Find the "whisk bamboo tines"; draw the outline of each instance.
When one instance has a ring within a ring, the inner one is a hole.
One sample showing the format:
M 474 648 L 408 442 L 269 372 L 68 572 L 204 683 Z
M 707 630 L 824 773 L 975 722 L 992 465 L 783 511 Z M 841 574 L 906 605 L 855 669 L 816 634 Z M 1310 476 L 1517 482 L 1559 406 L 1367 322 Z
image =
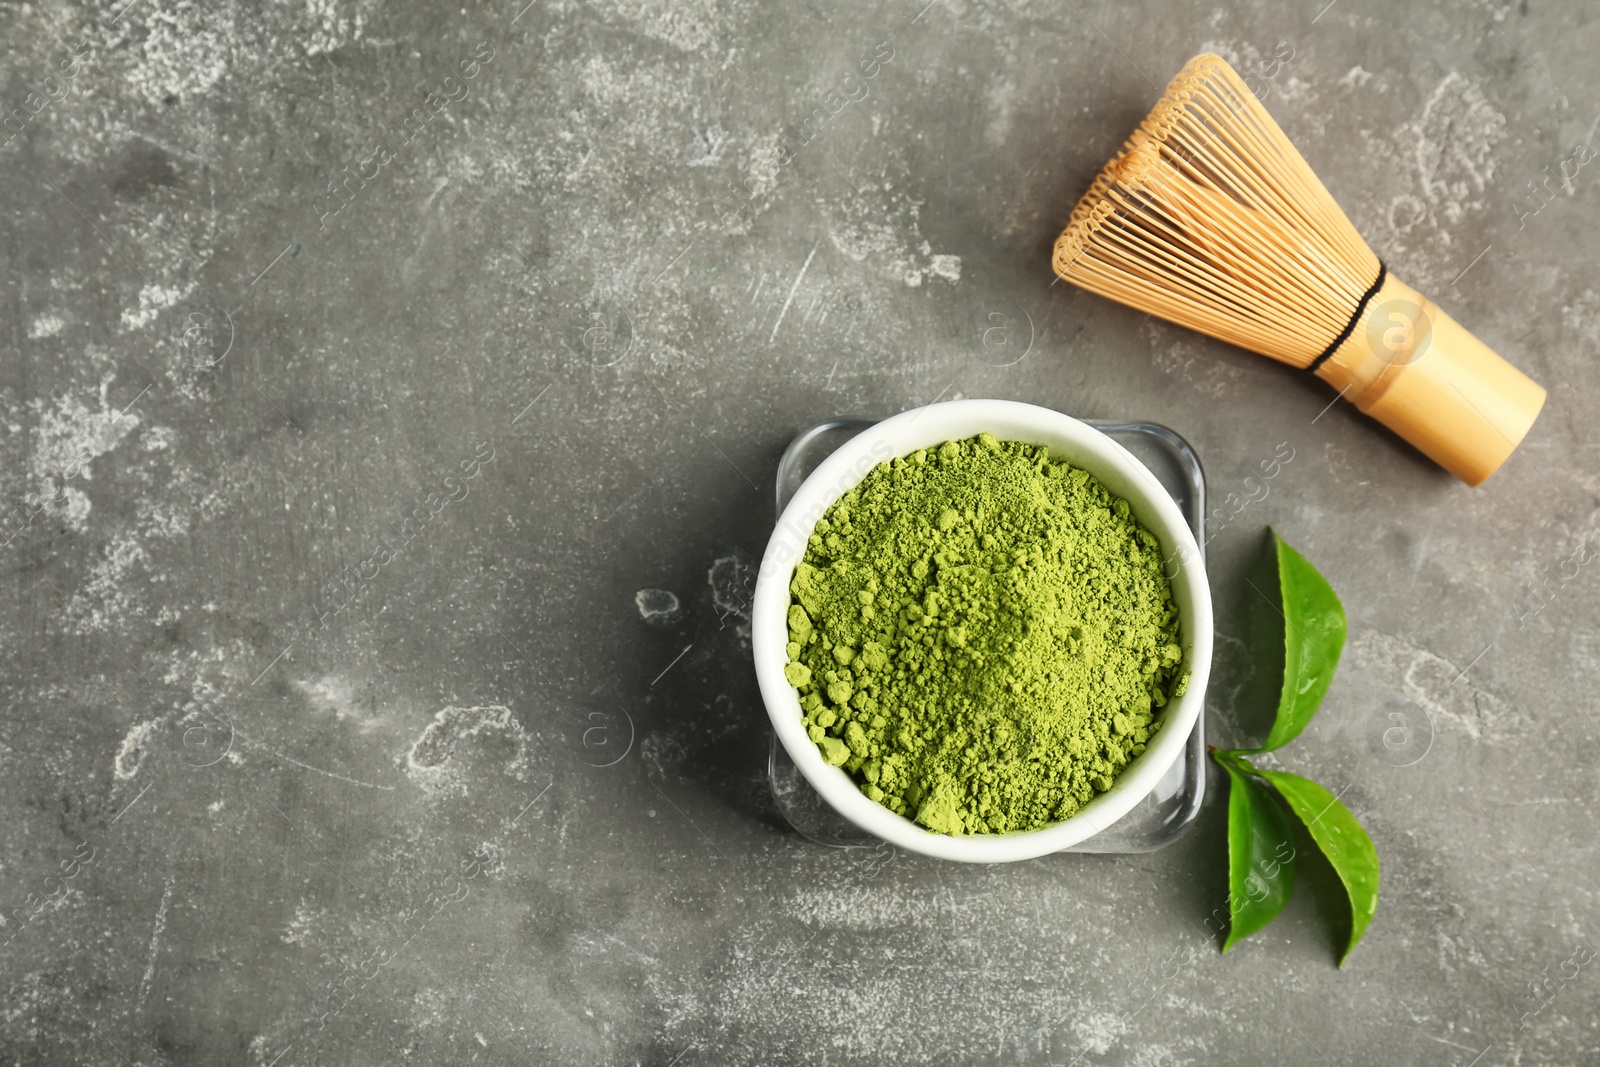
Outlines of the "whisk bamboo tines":
M 1544 390 L 1490 350 L 1422 295 L 1388 273 L 1311 169 L 1235 71 L 1219 56 L 1207 54 L 1192 59 L 1078 204 L 1054 248 L 1053 266 L 1061 277 L 1083 288 L 1313 373 L 1468 484 L 1477 485 L 1502 464 L 1530 428 L 1545 400 Z

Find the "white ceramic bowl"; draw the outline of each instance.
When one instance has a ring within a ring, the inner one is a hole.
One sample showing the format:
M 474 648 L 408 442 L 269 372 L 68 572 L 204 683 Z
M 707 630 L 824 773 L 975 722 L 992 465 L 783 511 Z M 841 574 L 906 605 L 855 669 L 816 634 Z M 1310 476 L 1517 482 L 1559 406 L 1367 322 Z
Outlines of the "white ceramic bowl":
M 1150 472 L 1118 443 L 1081 421 L 1043 407 L 1000 400 L 960 400 L 907 411 L 865 430 L 828 457 L 802 484 L 779 519 L 760 567 L 752 611 L 753 654 L 760 690 L 778 737 L 805 778 L 839 813 L 864 830 L 899 847 L 945 859 L 981 863 L 1023 860 L 1063 850 L 1110 826 L 1148 795 L 1183 751 L 1203 703 L 1212 658 L 1213 626 L 1209 587 L 1194 537 L 1175 503 Z M 1180 616 L 1180 643 L 1192 675 L 1184 695 L 1164 707 L 1165 723 L 1142 754 L 1129 761 L 1108 792 L 1098 795 L 1068 819 L 1038 831 L 992 835 L 955 836 L 933 833 L 867 798 L 843 769 L 829 765 L 807 735 L 797 693 L 784 677 L 790 580 L 816 522 L 841 495 L 860 482 L 878 463 L 947 441 L 969 438 L 985 431 L 1000 439 L 1048 446 L 1052 456 L 1088 470 L 1114 494 L 1127 500 L 1137 520 L 1161 542 Z

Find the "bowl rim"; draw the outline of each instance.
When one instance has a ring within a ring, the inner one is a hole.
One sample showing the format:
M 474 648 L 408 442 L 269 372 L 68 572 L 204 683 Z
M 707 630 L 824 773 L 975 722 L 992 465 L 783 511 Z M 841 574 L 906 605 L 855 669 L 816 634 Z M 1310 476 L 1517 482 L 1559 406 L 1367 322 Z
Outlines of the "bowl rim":
M 1046 407 L 1008 400 L 960 399 L 909 409 L 866 428 L 830 455 L 803 481 L 779 517 L 762 558 L 752 604 L 751 643 L 759 690 L 778 738 L 807 781 L 845 819 L 890 844 L 933 857 L 973 863 L 1012 862 L 1062 851 L 1108 828 L 1152 792 L 1175 760 L 1181 757 L 1204 701 L 1213 652 L 1212 603 L 1204 566 L 1194 535 L 1173 499 L 1143 464 L 1112 438 L 1080 420 Z M 1192 673 L 1185 693 L 1165 706 L 1165 724 L 1143 753 L 1129 762 L 1107 792 L 1096 797 L 1069 818 L 1039 830 L 991 835 L 955 836 L 931 832 L 865 796 L 845 771 L 826 762 L 805 731 L 799 697 L 784 675 L 791 577 L 818 517 L 881 462 L 950 440 L 967 439 L 985 431 L 1000 439 L 1048 445 L 1053 456 L 1085 468 L 1115 494 L 1127 500 L 1137 520 L 1157 538 L 1171 566 L 1169 575 L 1180 616 L 1180 642 Z

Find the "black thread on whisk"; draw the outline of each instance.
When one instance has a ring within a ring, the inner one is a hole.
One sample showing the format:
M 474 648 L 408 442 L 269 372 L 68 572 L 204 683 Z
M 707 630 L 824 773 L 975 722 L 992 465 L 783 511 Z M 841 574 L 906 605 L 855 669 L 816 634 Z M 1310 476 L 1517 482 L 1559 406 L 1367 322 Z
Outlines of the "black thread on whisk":
M 1368 290 L 1363 294 L 1345 327 L 1333 341 L 1306 369 L 1308 373 L 1314 374 L 1350 336 L 1370 301 L 1382 287 L 1386 279 L 1387 267 L 1380 259 L 1377 278 Z

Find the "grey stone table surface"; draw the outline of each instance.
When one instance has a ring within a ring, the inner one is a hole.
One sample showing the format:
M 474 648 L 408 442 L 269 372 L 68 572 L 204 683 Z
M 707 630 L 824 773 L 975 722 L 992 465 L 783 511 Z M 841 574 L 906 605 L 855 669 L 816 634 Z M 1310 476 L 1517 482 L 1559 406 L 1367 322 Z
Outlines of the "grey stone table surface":
M 857 5 L 706 0 L 481 2 L 44 0 L 0 7 L 4 325 L 0 428 L 5 716 L 0 722 L 0 1062 L 111 1064 L 1331 1063 L 1512 1064 L 1600 1062 L 1594 697 L 1600 678 L 1595 411 L 1600 312 L 1591 139 L 1600 115 L 1593 8 L 1577 3 L 1228 0 L 1206 5 L 911 0 Z M 989 869 L 813 845 L 785 828 L 765 788 L 767 729 L 749 661 L 748 589 L 766 536 L 776 458 L 797 429 L 833 415 L 870 417 L 962 395 L 1031 400 L 1084 416 L 1162 421 L 1195 444 L 1223 511 L 1207 530 L 1221 635 L 1207 730 L 1217 744 L 1259 738 L 1273 701 L 1273 618 L 1258 593 L 1269 524 L 1319 564 L 1349 610 L 1351 642 L 1322 714 L 1278 762 L 1327 782 L 1370 830 L 1385 863 L 1379 915 L 1343 971 L 1333 964 L 1343 904 L 1332 870 L 1308 861 L 1283 919 L 1224 957 L 1210 921 L 1226 900 L 1225 794 L 1214 780 L 1198 824 L 1168 849 L 1134 857 L 1068 855 Z M 1506 467 L 1477 490 L 1457 483 L 1304 376 L 1052 281 L 1047 252 L 1073 202 L 1187 57 L 1210 48 L 1235 61 L 1391 268 L 1551 389 L 1546 412 Z M 1262 493 L 1244 481 L 1278 453 L 1292 455 Z

